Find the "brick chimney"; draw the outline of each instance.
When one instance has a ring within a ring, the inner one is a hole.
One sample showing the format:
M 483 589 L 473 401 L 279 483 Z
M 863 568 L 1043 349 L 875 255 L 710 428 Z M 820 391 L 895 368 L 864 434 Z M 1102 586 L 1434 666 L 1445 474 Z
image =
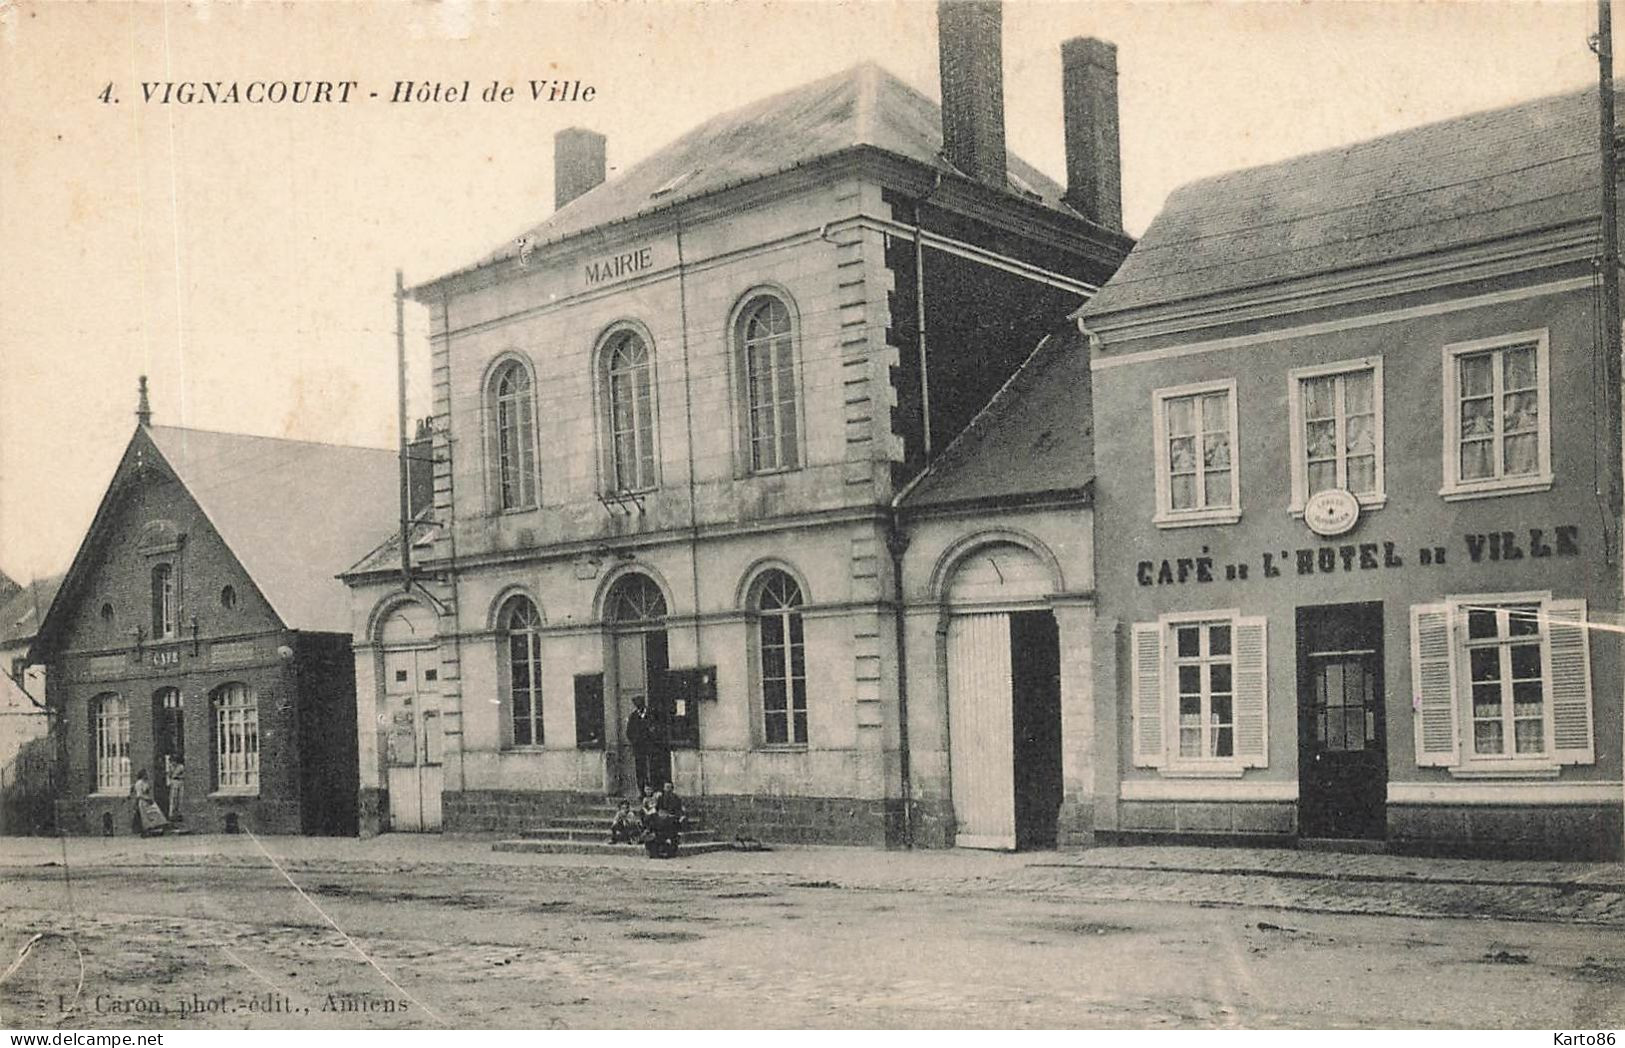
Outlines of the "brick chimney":
M 1064 129 L 1067 175 L 1066 203 L 1096 224 L 1116 231 L 1122 228 L 1121 197 L 1121 173 L 1116 48 L 1112 43 L 1092 38 L 1075 38 L 1062 43 Z
M 555 208 L 561 208 L 604 181 L 606 173 L 606 138 L 602 134 L 582 128 L 567 128 L 556 133 L 554 166 Z
M 999 0 L 940 0 L 938 8 L 939 48 L 944 154 L 950 163 L 971 178 L 1001 189 L 1008 187 L 1002 79 L 1002 8 Z

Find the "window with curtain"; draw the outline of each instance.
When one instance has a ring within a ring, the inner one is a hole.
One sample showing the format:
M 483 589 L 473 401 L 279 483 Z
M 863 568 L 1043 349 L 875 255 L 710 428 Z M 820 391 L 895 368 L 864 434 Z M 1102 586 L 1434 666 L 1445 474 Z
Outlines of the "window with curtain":
M 1524 335 L 1445 347 L 1445 428 L 1444 497 L 1460 498 L 1548 488 L 1552 482 L 1550 442 L 1548 350 L 1545 331 Z

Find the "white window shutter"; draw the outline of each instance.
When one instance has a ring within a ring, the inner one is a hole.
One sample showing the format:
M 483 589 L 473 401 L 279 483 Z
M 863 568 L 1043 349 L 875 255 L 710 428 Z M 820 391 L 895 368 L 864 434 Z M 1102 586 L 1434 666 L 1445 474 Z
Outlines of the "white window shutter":
M 1267 720 L 1268 716 L 1267 693 L 1268 673 L 1266 643 L 1266 619 L 1262 617 L 1246 617 L 1235 620 L 1233 640 L 1235 752 L 1236 760 L 1244 767 L 1266 767 L 1268 763 Z
M 1561 764 L 1593 764 L 1595 759 L 1593 737 L 1588 630 L 1586 626 L 1586 604 L 1584 600 L 1555 600 L 1546 605 L 1552 735 L 1554 758 Z
M 1451 766 L 1457 763 L 1457 703 L 1450 607 L 1445 604 L 1411 606 L 1411 657 L 1413 676 L 1413 711 L 1416 759 L 1418 766 Z
M 1133 726 L 1133 762 L 1136 767 L 1163 767 L 1166 757 L 1163 722 L 1166 715 L 1163 694 L 1163 630 L 1159 623 L 1137 623 L 1133 625 L 1131 660 Z

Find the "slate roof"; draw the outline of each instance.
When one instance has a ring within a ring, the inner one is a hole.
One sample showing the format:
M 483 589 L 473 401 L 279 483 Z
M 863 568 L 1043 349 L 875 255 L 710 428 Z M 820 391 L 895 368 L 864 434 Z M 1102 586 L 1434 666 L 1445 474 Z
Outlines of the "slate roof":
M 0 650 L 23 645 L 35 636 L 64 578 L 59 574 L 36 580 L 24 586 L 0 603 Z
M 729 187 L 787 171 L 859 147 L 872 147 L 947 173 L 955 169 L 939 156 L 942 147 L 941 106 L 871 61 L 708 119 L 615 177 L 590 190 L 468 268 L 472 269 L 517 255 L 527 237 L 534 249 L 598 227 L 666 208 Z M 1007 158 L 1014 191 L 1035 193 L 1039 203 L 1083 222 L 1083 217 L 1061 201 L 1063 188 L 1012 153 Z
M 349 634 L 351 627 L 349 590 L 335 576 L 369 551 L 379 536 L 398 520 L 398 460 L 396 451 L 169 427 L 153 426 L 145 430 L 158 450 L 288 628 Z
M 1008 503 L 1026 497 L 1082 491 L 1093 481 L 1093 435 L 1090 414 L 1090 375 L 1087 339 L 1071 325 L 1066 332 L 1045 337 L 1023 364 L 973 420 L 902 494 L 898 504 L 904 511 L 962 503 L 992 501 Z
M 1592 91 L 1537 100 L 1431 124 L 1342 147 L 1193 182 L 1175 191 L 1118 272 L 1079 312 L 1083 318 L 1269 284 L 1451 249 L 1595 218 L 1599 210 L 1598 107 Z

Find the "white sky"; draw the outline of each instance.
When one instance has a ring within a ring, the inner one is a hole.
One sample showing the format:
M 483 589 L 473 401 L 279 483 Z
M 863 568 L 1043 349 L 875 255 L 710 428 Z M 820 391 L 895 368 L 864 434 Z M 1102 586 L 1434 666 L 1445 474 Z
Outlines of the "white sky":
M 552 133 L 577 124 L 608 134 L 611 176 L 711 114 L 871 58 L 933 96 L 937 93 L 935 5 L 927 2 L 661 3 L 52 4 L 0 4 L 0 568 L 19 580 L 66 568 L 134 426 L 136 375 L 150 374 L 157 423 L 387 447 L 395 437 L 393 270 L 415 283 L 472 260 L 550 211 Z M 1005 16 L 1005 92 L 1010 148 L 1064 182 L 1058 45 L 1073 35 L 1098 35 L 1119 45 L 1125 224 L 1140 233 L 1173 187 L 1190 180 L 1484 108 L 1595 84 L 1591 2 L 1154 3 L 1008 1 Z M 353 79 L 385 96 L 396 79 L 490 82 L 578 76 L 599 89 L 591 104 L 398 106 L 368 99 L 343 107 L 142 105 L 141 80 Z M 408 306 L 414 412 L 426 414 L 424 317 Z M 120 103 L 97 101 L 109 82 Z

